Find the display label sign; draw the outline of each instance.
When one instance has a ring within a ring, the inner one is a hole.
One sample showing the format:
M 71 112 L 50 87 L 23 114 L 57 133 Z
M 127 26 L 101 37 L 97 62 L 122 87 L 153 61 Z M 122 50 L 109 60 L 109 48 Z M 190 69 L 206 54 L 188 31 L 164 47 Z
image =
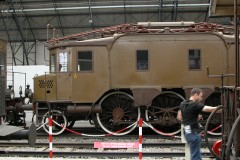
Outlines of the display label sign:
M 137 148 L 139 147 L 139 143 L 137 142 L 94 142 L 94 148 Z

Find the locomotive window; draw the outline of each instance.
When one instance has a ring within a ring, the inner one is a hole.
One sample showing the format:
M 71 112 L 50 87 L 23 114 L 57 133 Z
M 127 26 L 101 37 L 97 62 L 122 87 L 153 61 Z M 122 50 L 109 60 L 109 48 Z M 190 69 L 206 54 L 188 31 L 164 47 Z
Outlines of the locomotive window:
M 137 61 L 136 59 L 137 65 L 136 63 L 137 67 L 137 70 L 148 70 L 148 50 L 137 50 Z
M 201 53 L 199 49 L 190 49 L 189 52 L 189 67 L 190 71 L 192 69 L 201 69 Z
M 51 65 L 50 69 L 50 72 L 56 72 L 56 55 L 55 54 L 51 54 L 50 59 L 50 64 L 51 62 L 50 67 Z
M 5 68 L 5 60 L 4 53 L 2 52 L 0 52 L 0 75 L 4 72 Z
M 80 51 L 82 52 L 78 52 L 78 71 L 92 71 L 92 57 L 93 59 L 92 51 Z
M 67 72 L 68 70 L 68 52 L 60 52 L 59 55 L 59 69 L 58 67 L 59 72 Z

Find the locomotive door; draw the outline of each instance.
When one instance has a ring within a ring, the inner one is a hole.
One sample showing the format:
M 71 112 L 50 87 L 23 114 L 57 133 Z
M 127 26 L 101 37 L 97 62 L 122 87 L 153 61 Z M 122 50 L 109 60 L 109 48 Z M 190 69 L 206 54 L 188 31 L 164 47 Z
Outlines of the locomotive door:
M 70 65 L 70 56 L 71 54 L 69 50 L 63 49 L 65 50 L 59 49 L 57 53 L 57 63 L 58 69 L 56 73 L 57 77 L 57 99 L 60 100 L 70 100 L 71 98 L 71 89 L 72 83 L 71 79 L 72 75 Z

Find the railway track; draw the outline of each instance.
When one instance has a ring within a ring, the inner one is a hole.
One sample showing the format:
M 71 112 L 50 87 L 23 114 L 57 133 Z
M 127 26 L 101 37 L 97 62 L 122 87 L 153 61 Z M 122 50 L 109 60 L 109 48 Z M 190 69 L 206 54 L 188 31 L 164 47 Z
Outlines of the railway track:
M 93 136 L 95 135 L 89 136 L 84 136 L 71 133 L 65 133 L 67 134 L 62 134 L 57 136 L 53 136 L 59 138 L 65 137 L 78 138 L 78 137 L 83 138 L 103 139 L 107 138 L 114 139 L 120 139 L 118 138 L 124 139 L 135 138 L 136 140 L 139 136 L 138 134 L 134 135 L 130 135 L 118 136 Z M 147 134 L 149 135 L 143 135 L 143 138 L 155 139 L 159 138 L 160 139 L 175 139 L 177 138 L 167 136 L 159 135 L 154 134 L 156 135 Z M 44 133 L 37 133 L 37 137 L 40 138 L 44 138 L 49 136 L 48 134 Z M 178 138 L 176 139 L 181 139 L 179 138 Z
M 109 136 L 94 136 L 94 134 L 91 136 L 84 136 L 71 133 L 65 133 L 57 136 L 53 136 L 58 138 L 61 137 L 59 138 L 66 137 L 77 138 L 77 137 L 93 139 L 103 139 L 107 138 L 116 139 L 120 139 L 118 138 L 125 139 L 136 138 L 136 139 L 140 136 L 137 134 L 132 134 L 121 136 L 113 136 L 115 135 Z M 179 138 L 174 137 L 161 135 L 157 134 L 145 134 L 144 133 L 143 138 L 154 139 L 167 139 L 169 140 L 174 139 L 178 139 L 180 140 L 181 135 L 179 134 L 175 135 Z M 42 132 L 41 133 L 37 133 L 37 137 L 40 138 L 44 138 L 50 135 L 46 134 L 48 133 Z M 222 136 L 209 135 L 207 136 L 211 139 L 220 139 L 221 137 Z
M 96 157 L 116 157 L 120 158 L 129 157 L 138 157 L 138 152 L 85 152 L 87 151 L 79 152 L 73 152 L 71 151 L 69 152 L 56 151 L 53 153 L 54 157 L 86 157 Z M 9 156 L 38 156 L 45 157 L 49 156 L 49 152 L 47 151 L 1 151 L 0 149 L 0 156 L 6 155 Z M 143 157 L 165 157 L 169 158 L 178 157 L 185 157 L 185 153 L 183 152 L 144 152 L 143 155 Z M 203 157 L 210 157 L 210 153 L 203 153 Z
M 56 142 L 58 143 L 53 143 L 53 146 L 56 147 L 74 147 L 83 148 L 87 147 L 90 148 L 94 146 L 94 144 L 92 143 L 62 143 Z M 143 143 L 143 147 L 184 147 L 185 144 L 183 143 Z M 27 143 L 21 142 L 15 143 L 17 142 L 8 143 L 10 142 L 1 142 L 0 145 L 2 147 L 13 147 L 11 146 L 20 147 L 27 147 L 30 145 Z M 49 144 L 47 142 L 43 142 L 41 143 L 37 143 L 36 142 L 35 147 L 48 147 Z
M 54 157 L 81 157 L 79 158 L 86 157 L 94 158 L 105 157 L 111 157 L 122 158 L 129 157 L 133 158 L 134 157 L 138 157 L 138 149 L 93 149 L 93 143 L 62 143 L 58 142 L 53 144 L 54 149 L 53 150 Z M 48 157 L 49 155 L 48 143 L 46 142 L 40 143 L 36 143 L 36 147 L 28 147 L 28 144 L 23 142 L 1 142 L 0 144 L 1 148 L 0 152 L 0 156 L 23 156 L 34 157 L 38 156 L 43 157 Z M 184 143 L 172 142 L 170 143 L 143 143 L 143 157 L 165 157 L 169 158 L 178 157 L 185 157 L 184 148 Z M 210 153 L 205 151 L 203 154 L 204 157 L 210 157 Z M 171 148 L 177 148 L 176 151 L 172 151 Z M 153 148 L 158 148 L 157 150 Z
M 94 148 L 94 142 L 138 142 L 139 134 L 131 134 L 123 136 L 89 136 L 83 136 L 66 132 L 62 134 L 57 136 L 53 136 L 53 153 L 54 157 L 72 157 L 85 158 L 106 158 L 110 159 L 123 158 L 130 157 L 128 158 L 138 157 L 138 149 L 104 149 L 100 148 L 98 149 Z M 153 134 L 151 133 L 147 135 L 143 135 L 143 157 L 164 157 L 168 158 L 181 157 L 185 157 L 185 144 L 181 142 L 181 138 L 176 138 Z M 10 156 L 45 157 L 49 157 L 49 151 L 48 134 L 40 131 L 37 135 L 37 141 L 34 148 L 29 146 L 27 142 L 23 141 L 12 141 L 4 142 L 0 141 L 0 156 Z M 209 152 L 205 147 L 202 152 L 204 157 L 211 157 Z M 90 128 L 83 131 L 90 133 L 95 134 Z M 203 148 L 205 145 L 203 142 Z

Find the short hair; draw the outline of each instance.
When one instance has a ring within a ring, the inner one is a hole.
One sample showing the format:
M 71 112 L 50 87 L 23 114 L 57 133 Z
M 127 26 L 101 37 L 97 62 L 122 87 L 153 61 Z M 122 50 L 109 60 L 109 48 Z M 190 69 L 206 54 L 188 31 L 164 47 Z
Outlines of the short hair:
M 203 89 L 198 88 L 194 88 L 191 90 L 191 94 L 190 92 L 191 96 L 192 96 L 196 94 L 200 95 L 199 94 L 204 91 L 201 90 Z

